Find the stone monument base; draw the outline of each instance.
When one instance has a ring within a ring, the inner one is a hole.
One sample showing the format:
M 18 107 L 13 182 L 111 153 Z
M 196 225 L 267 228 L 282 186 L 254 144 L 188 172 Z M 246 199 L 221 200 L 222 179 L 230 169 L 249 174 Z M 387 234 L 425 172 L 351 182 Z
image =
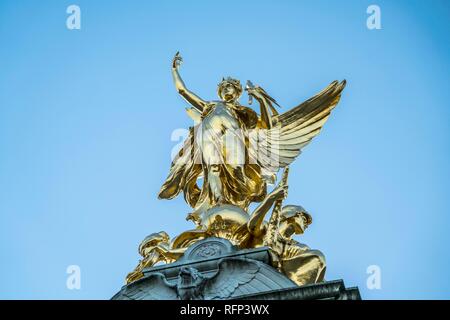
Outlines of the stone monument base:
M 246 300 L 314 300 L 322 299 L 337 300 L 361 300 L 358 288 L 345 288 L 343 280 L 329 281 L 308 285 L 298 286 L 287 277 L 271 266 L 271 256 L 268 247 L 263 247 L 252 249 L 238 250 L 227 240 L 220 238 L 207 238 L 192 245 L 188 248 L 182 258 L 173 263 L 151 267 L 143 270 L 144 277 L 123 287 L 112 299 L 117 300 L 223 300 L 227 299 Z

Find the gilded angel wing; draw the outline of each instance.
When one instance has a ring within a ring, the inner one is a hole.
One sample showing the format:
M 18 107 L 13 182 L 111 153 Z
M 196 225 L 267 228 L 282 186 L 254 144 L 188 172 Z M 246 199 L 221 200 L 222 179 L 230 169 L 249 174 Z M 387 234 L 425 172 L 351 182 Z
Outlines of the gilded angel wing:
M 341 94 L 346 84 L 345 80 L 341 82 L 334 81 L 326 88 L 316 95 L 285 113 L 279 114 L 274 114 L 272 117 L 273 127 L 268 130 L 260 130 L 258 134 L 251 137 L 251 143 L 256 147 L 251 155 L 260 165 L 263 170 L 263 175 L 267 177 L 273 177 L 273 174 L 277 172 L 279 168 L 284 168 L 294 161 L 301 151 L 314 137 L 318 135 L 324 124 L 327 120 L 332 110 L 340 100 Z M 268 95 L 264 91 L 264 96 Z
M 173 300 L 178 299 L 176 291 L 176 286 L 168 283 L 163 274 L 153 274 L 145 278 L 141 279 L 126 286 L 117 294 L 111 299 L 115 300 Z

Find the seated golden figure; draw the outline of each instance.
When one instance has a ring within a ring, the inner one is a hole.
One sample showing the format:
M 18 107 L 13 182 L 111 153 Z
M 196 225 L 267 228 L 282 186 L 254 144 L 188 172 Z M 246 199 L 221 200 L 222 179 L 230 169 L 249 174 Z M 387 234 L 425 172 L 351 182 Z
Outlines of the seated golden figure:
M 130 283 L 144 277 L 142 272 L 144 268 L 153 266 L 159 262 L 171 263 L 175 260 L 162 255 L 155 249 L 156 247 L 165 248 L 169 249 L 169 236 L 166 232 L 162 231 L 157 233 L 153 233 L 146 237 L 141 243 L 138 250 L 140 255 L 144 258 L 139 261 L 139 262 L 134 271 L 129 273 L 126 278 L 126 283 Z
M 287 185 L 281 184 L 273 190 L 255 210 L 251 216 L 238 207 L 229 205 L 218 206 L 207 211 L 197 222 L 200 226 L 196 229 L 183 232 L 168 245 L 168 238 L 160 242 L 153 241 L 151 246 L 147 245 L 147 238 L 140 246 L 148 249 L 145 267 L 149 267 L 159 261 L 172 262 L 181 257 L 187 248 L 195 242 L 208 237 L 217 237 L 224 238 L 241 248 L 253 248 L 266 245 L 268 225 L 264 218 L 274 203 L 285 198 L 287 194 Z M 281 209 L 279 223 L 275 240 L 271 245 L 273 265 L 298 285 L 310 284 L 323 281 L 326 268 L 325 256 L 319 250 L 312 250 L 307 246 L 292 239 L 293 234 L 303 234 L 306 229 L 312 222 L 312 217 L 301 206 L 287 205 Z M 150 250 L 154 254 L 149 254 Z

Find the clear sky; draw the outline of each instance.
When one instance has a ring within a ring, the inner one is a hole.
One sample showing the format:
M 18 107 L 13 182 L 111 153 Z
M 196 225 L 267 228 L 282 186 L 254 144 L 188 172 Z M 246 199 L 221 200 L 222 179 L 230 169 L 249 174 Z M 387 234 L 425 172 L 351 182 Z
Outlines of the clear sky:
M 243 82 L 249 79 L 265 88 L 287 110 L 321 90 L 332 80 L 346 78 L 348 83 L 340 102 L 323 130 L 291 167 L 289 196 L 286 203 L 302 205 L 313 214 L 314 222 L 299 240 L 325 253 L 328 265 L 327 280 L 344 279 L 347 286 L 359 286 L 364 299 L 450 298 L 449 206 L 450 172 L 450 72 L 450 7 L 448 1 L 233 1 L 92 1 L 3 1 L 0 7 L 0 298 L 108 299 L 123 286 L 125 276 L 138 262 L 137 246 L 146 235 L 163 229 L 173 236 L 193 226 L 184 219 L 190 209 L 181 196 L 172 201 L 157 200 L 157 193 L 168 172 L 171 150 L 180 141 L 171 141 L 172 131 L 193 125 L 183 110 L 188 105 L 175 93 L 170 73 L 170 60 L 178 49 L 184 58 L 181 72 L 188 86 L 205 99 L 215 99 L 216 85 L 223 76 L 235 76 Z M 367 6 L 377 4 L 381 10 L 381 30 L 369 30 L 366 26 Z M 71 3 L 81 7 L 81 30 L 68 30 L 66 9 Z M 81 290 L 69 290 L 66 286 L 68 265 L 78 265 L 81 270 Z M 367 268 L 372 265 L 380 266 L 381 289 L 370 290 L 366 285 Z

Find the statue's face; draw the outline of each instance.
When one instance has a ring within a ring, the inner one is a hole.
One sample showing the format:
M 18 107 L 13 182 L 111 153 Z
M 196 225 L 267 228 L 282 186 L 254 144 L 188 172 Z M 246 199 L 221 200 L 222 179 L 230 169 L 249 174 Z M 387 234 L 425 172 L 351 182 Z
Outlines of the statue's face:
M 230 102 L 236 100 L 238 97 L 238 93 L 234 85 L 230 83 L 226 83 L 222 86 L 221 91 L 221 95 L 223 100 L 227 102 Z
M 308 225 L 307 222 L 306 217 L 301 213 L 297 213 L 296 215 L 286 220 L 285 222 L 293 228 L 295 234 L 303 234 Z

